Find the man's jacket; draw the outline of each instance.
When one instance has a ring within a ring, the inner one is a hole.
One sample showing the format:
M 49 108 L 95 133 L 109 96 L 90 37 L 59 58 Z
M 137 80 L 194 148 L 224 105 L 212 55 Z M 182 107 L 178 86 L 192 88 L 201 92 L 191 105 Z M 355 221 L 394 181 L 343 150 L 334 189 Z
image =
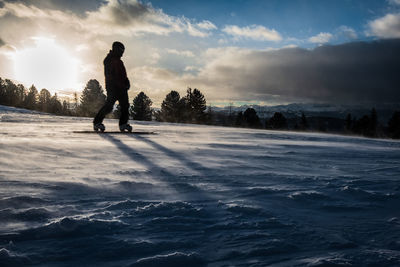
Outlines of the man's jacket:
M 116 55 L 112 50 L 110 50 L 103 62 L 104 64 L 105 77 L 106 89 L 108 92 L 109 90 L 117 92 L 130 89 L 130 83 L 127 77 L 126 70 L 120 56 Z

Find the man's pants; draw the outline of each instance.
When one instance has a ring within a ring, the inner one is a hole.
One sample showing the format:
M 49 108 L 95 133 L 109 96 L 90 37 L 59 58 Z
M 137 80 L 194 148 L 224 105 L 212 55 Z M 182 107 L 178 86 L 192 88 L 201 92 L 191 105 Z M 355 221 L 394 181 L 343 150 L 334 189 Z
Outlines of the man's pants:
M 127 90 L 123 90 L 116 92 L 112 90 L 107 90 L 107 98 L 105 103 L 103 107 L 101 108 L 96 116 L 93 121 L 94 124 L 101 123 L 102 123 L 105 117 L 108 113 L 112 112 L 115 102 L 118 101 L 121 109 L 121 114 L 119 122 L 119 126 L 127 123 L 129 118 L 129 101 L 128 94 Z

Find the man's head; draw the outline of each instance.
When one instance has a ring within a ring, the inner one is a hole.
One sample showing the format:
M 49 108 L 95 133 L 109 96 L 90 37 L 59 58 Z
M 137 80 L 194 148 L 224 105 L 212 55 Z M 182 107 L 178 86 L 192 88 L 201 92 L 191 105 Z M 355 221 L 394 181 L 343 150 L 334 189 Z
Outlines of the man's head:
M 117 41 L 112 44 L 112 49 L 114 53 L 120 57 L 123 55 L 125 49 L 124 45 L 120 42 Z

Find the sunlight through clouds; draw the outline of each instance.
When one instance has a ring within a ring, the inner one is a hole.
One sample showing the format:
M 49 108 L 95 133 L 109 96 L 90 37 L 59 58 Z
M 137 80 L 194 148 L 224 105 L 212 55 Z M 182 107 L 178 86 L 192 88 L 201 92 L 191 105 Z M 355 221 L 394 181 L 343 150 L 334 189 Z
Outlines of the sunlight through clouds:
M 55 42 L 55 40 L 41 37 L 35 37 L 35 46 L 18 51 L 14 55 L 15 75 L 18 80 L 26 84 L 33 84 L 39 89 L 44 88 L 54 92 L 55 89 L 62 88 L 73 88 L 77 86 L 78 60 L 72 57 L 69 52 Z

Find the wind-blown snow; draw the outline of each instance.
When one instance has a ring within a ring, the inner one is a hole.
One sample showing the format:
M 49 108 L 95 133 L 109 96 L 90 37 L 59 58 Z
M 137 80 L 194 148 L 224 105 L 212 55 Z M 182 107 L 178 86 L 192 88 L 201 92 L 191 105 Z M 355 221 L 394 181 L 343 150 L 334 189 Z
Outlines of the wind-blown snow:
M 155 135 L 78 134 L 72 131 L 91 130 L 91 118 L 60 117 L 0 106 L 0 266 L 44 265 L 49 266 L 260 266 L 270 265 L 291 266 L 338 266 L 345 265 L 395 266 L 400 264 L 400 143 L 395 141 L 305 133 L 298 133 L 147 122 L 134 122 L 134 129 L 140 131 L 156 131 Z M 107 130 L 117 130 L 117 120 L 105 120 Z

